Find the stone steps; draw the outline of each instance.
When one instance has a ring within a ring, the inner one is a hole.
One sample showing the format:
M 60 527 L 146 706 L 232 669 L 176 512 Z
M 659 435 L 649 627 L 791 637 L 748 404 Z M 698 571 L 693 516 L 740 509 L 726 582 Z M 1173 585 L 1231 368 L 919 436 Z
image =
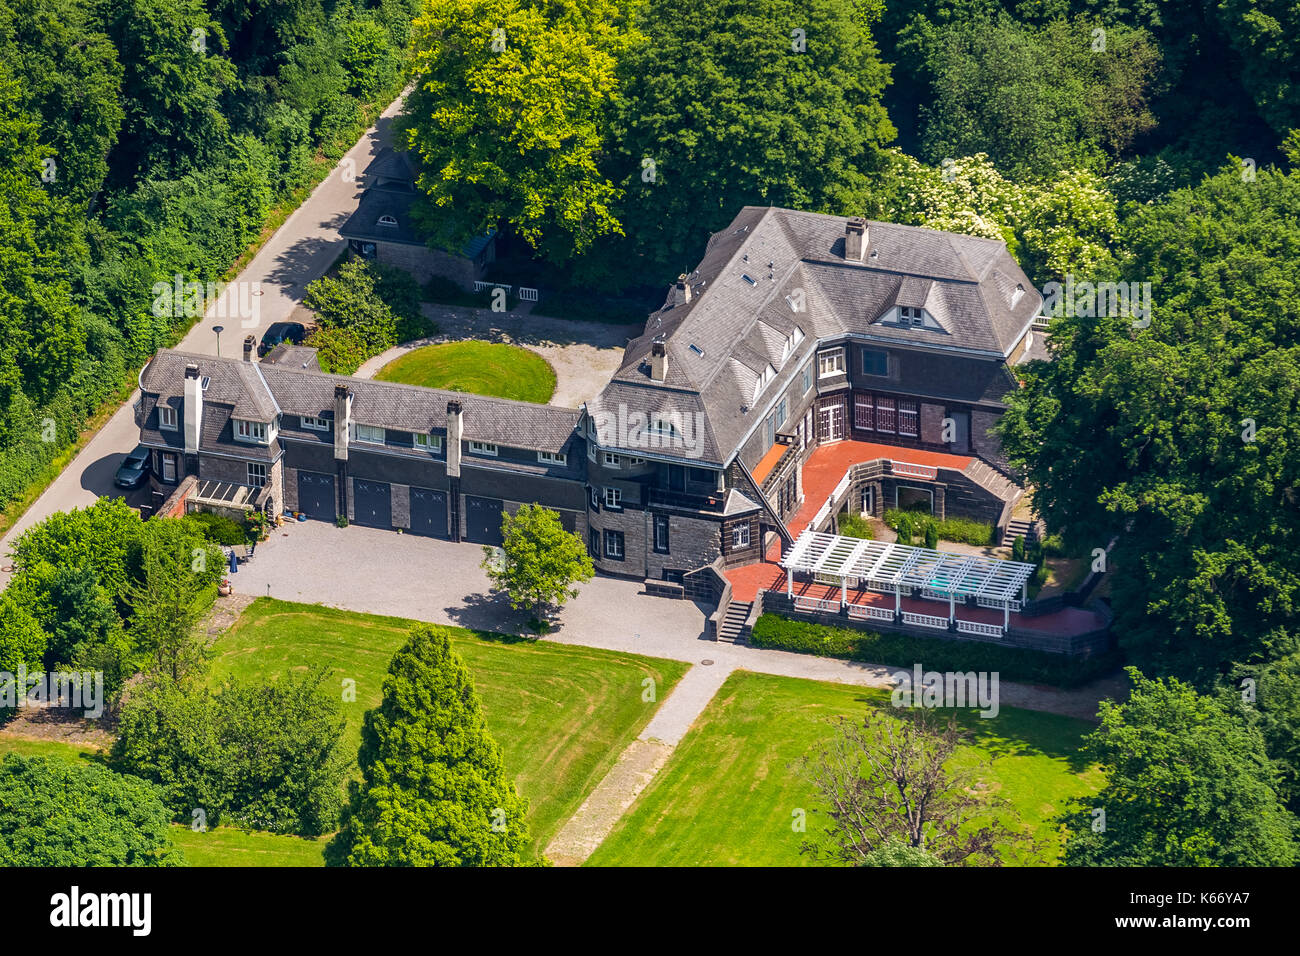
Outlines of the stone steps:
M 718 642 L 736 644 L 746 642 L 747 637 L 745 625 L 752 608 L 752 602 L 748 603 L 732 601 L 718 630 Z

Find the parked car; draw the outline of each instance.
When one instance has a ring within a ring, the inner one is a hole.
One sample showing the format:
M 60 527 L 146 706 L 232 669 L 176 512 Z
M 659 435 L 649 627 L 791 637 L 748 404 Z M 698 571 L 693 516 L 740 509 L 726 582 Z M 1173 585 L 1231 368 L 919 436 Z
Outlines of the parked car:
M 306 329 L 301 323 L 293 322 L 277 322 L 268 327 L 262 337 L 258 350 L 259 357 L 264 356 L 281 343 L 287 341 L 295 345 L 301 344 L 306 337 Z
M 150 471 L 150 451 L 142 446 L 138 446 L 135 450 L 126 455 L 115 476 L 115 484 L 120 487 L 131 489 L 139 488 L 144 482 Z

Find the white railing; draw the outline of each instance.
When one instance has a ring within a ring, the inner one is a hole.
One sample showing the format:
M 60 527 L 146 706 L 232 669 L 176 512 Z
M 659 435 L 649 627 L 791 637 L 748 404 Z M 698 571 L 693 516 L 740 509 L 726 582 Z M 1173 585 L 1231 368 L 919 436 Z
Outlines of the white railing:
M 922 614 L 908 611 L 904 611 L 902 615 L 904 623 L 911 624 L 919 626 L 946 630 L 948 627 L 948 618 Z
M 937 476 L 937 467 L 917 465 L 890 459 L 891 471 L 894 475 L 927 480 L 934 480 Z
M 474 292 L 478 293 L 489 289 L 500 288 L 504 289 L 508 295 L 512 291 L 514 286 L 500 283 L 481 281 L 476 280 L 474 284 Z
M 795 596 L 794 601 L 795 609 L 806 611 L 838 612 L 840 606 L 838 600 L 819 599 L 803 596 Z
M 537 302 L 539 297 L 539 292 L 537 288 L 520 287 L 518 291 L 518 296 L 521 301 Z
M 858 619 L 874 619 L 893 622 L 895 614 L 892 609 L 870 605 L 861 605 L 851 603 L 847 605 L 848 617 Z
M 920 596 L 925 599 L 937 601 L 942 601 L 946 603 L 949 601 L 949 596 L 947 593 L 931 589 L 921 589 Z
M 1003 601 L 994 598 L 977 597 L 977 605 L 988 609 L 1003 610 Z M 1018 599 L 1012 599 L 1007 602 L 1011 611 L 1018 613 L 1022 608 L 1022 602 Z
M 1000 638 L 1003 636 L 1003 629 L 1001 625 L 970 621 L 957 620 L 957 632 Z
M 1032 321 L 1032 329 L 1046 331 L 1049 327 L 1050 322 L 1049 317 L 1040 315 L 1034 317 Z

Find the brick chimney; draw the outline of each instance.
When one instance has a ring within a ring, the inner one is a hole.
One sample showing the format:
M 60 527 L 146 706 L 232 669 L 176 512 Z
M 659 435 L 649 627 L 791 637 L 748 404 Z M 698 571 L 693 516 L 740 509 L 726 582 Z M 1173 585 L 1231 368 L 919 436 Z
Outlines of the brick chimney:
M 203 403 L 203 392 L 199 366 L 193 363 L 186 365 L 184 383 L 184 451 L 187 456 L 197 454 L 201 438 Z
M 447 405 L 447 416 L 445 449 L 446 457 L 446 469 L 448 477 L 460 477 L 461 445 L 463 433 L 463 409 L 460 401 L 449 401 Z
M 844 258 L 848 261 L 863 262 L 869 241 L 869 234 L 866 219 L 861 217 L 855 217 L 849 219 L 846 225 L 845 236 Z
M 674 307 L 685 304 L 690 302 L 692 294 L 687 274 L 680 274 L 673 289 L 673 303 Z
M 336 460 L 346 461 L 348 456 L 351 408 L 353 395 L 349 387 L 344 384 L 336 384 L 334 391 L 334 456 Z
M 251 362 L 253 357 L 256 343 L 255 337 L 251 334 L 246 336 L 243 342 L 243 360 L 247 362 Z
M 650 361 L 651 379 L 660 382 L 665 381 L 668 368 L 668 357 L 666 351 L 666 343 L 662 340 L 657 339 L 652 342 Z

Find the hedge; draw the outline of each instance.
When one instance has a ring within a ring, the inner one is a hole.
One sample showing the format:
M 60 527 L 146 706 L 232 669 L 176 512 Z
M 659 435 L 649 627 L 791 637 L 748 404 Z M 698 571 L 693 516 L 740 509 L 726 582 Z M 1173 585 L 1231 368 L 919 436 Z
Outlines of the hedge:
M 909 667 L 919 662 L 929 670 L 997 672 L 1005 679 L 1018 682 L 1047 684 L 1065 688 L 1078 687 L 1117 668 L 1121 661 L 1117 651 L 1086 659 L 1071 658 L 1047 652 L 979 643 L 917 637 L 912 635 L 863 631 L 788 619 L 765 612 L 754 624 L 751 639 L 752 646 L 884 665 Z

